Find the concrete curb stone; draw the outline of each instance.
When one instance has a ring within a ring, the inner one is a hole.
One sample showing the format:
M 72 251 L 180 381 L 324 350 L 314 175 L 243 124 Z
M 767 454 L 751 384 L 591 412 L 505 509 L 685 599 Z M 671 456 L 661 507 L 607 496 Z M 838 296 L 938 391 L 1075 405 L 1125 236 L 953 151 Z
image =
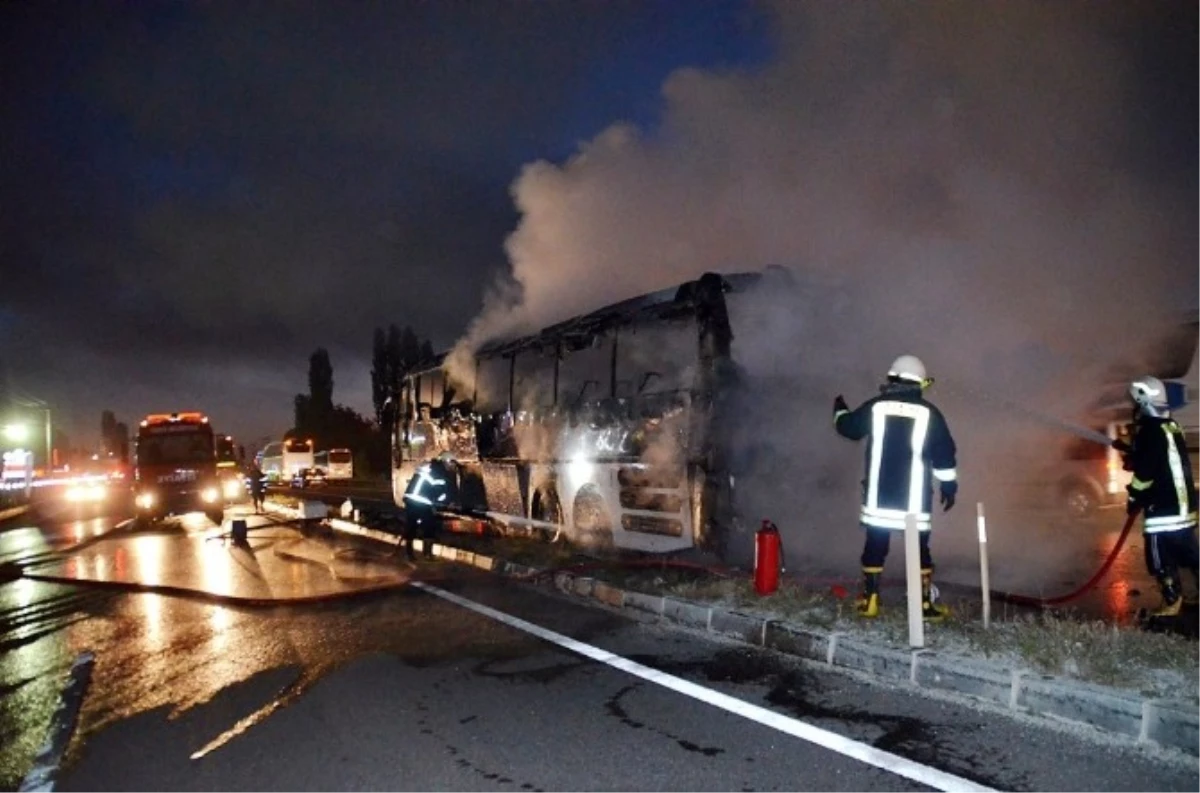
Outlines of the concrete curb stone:
M 913 654 L 912 681 L 921 687 L 963 694 L 1009 707 L 1012 703 L 1017 682 L 1014 678 L 1014 670 L 969 661 L 960 657 L 944 656 L 932 651 L 922 650 Z
M 712 611 L 710 630 L 715 633 L 740 639 L 748 643 L 760 646 L 764 646 L 766 626 L 770 620 L 763 618 L 714 607 Z
M 904 651 L 870 645 L 840 632 L 829 632 L 678 598 L 627 591 L 598 580 L 560 572 L 553 575 L 553 587 L 567 594 L 592 599 L 611 607 L 657 617 L 788 654 L 876 676 L 890 682 L 954 693 L 1020 711 L 1085 725 L 1141 742 L 1177 749 L 1195 756 L 1200 755 L 1200 713 L 1194 703 L 1146 698 L 1095 685 L 928 650 Z M 439 544 L 434 548 L 439 555 L 511 577 L 527 579 L 548 571 Z M 332 528 L 390 544 L 399 543 L 399 537 L 331 518 Z M 275 507 L 279 511 L 294 515 L 301 511 Z
M 1090 725 L 1106 731 L 1137 738 L 1142 734 L 1143 698 L 1120 694 L 1110 689 L 1043 675 L 1031 676 L 1022 681 L 1016 704 L 1019 709 Z
M 639 592 L 626 591 L 624 598 L 624 608 L 640 611 L 657 616 L 663 616 L 663 611 L 664 597 L 647 595 Z
M 1144 703 L 1142 732 L 1139 736 L 1139 740 L 1168 746 L 1195 754 L 1200 743 L 1200 713 L 1194 705 L 1175 701 L 1149 700 Z
M 592 597 L 597 600 L 607 605 L 620 609 L 624 609 L 626 593 L 622 590 L 612 586 L 604 582 L 597 581 L 593 583 L 592 593 Z
M 497 565 L 501 560 L 481 554 L 476 553 L 472 561 L 473 565 L 478 568 L 490 572 L 497 569 Z
M 679 599 L 664 597 L 662 604 L 662 615 L 668 619 L 693 627 L 709 630 L 712 608 Z
M 894 682 L 911 683 L 912 677 L 912 652 L 900 651 L 875 646 L 850 638 L 840 638 L 835 649 L 832 661 L 833 665 L 871 674 Z
M 765 625 L 763 646 L 785 653 L 825 663 L 828 659 L 830 641 L 828 635 L 809 629 L 774 620 L 768 620 Z

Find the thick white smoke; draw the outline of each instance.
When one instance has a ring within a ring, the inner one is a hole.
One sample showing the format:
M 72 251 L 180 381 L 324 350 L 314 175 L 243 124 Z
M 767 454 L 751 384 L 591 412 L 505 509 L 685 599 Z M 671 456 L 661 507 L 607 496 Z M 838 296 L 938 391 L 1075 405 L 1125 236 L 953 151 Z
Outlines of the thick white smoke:
M 523 219 L 506 244 L 517 290 L 499 289 L 457 348 L 463 355 L 488 339 L 527 331 L 612 302 L 714 271 L 733 272 L 779 264 L 838 289 L 838 303 L 813 286 L 813 308 L 763 307 L 757 315 L 771 320 L 734 325 L 736 354 L 752 375 L 777 377 L 804 396 L 763 407 L 796 434 L 772 432 L 779 455 L 792 461 L 780 480 L 773 512 L 782 527 L 826 521 L 852 524 L 820 527 L 857 545 L 854 501 L 862 450 L 831 435 L 828 403 L 842 391 L 853 405 L 871 396 L 891 359 L 906 351 L 920 355 L 941 384 L 933 389 L 959 439 L 965 471 L 992 467 L 995 450 L 1048 442 L 981 393 L 1068 417 L 1093 398 L 1101 373 L 1171 321 L 1172 295 L 1196 295 L 1196 271 L 1188 238 L 1181 247 L 1178 214 L 1120 162 L 1133 86 L 1126 56 L 1109 34 L 1123 8 L 1078 3 L 780 3 L 772 7 L 778 46 L 776 61 L 756 73 L 675 72 L 664 85 L 664 123 L 652 134 L 621 123 L 605 130 L 562 166 L 540 161 L 526 167 L 512 189 Z M 980 496 L 967 477 L 961 522 Z

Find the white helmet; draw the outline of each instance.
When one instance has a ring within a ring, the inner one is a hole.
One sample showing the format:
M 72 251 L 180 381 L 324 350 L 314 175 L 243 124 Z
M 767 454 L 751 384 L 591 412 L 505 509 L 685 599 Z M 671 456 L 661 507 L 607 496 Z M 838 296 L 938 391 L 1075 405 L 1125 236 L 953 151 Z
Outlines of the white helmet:
M 905 354 L 899 357 L 893 362 L 888 372 L 888 377 L 909 381 L 920 384 L 924 384 L 927 378 L 926 369 L 922 361 L 914 355 Z
M 1158 416 L 1166 412 L 1169 406 L 1166 388 L 1161 380 L 1152 376 L 1144 376 L 1135 380 L 1130 384 L 1128 392 L 1132 400 L 1142 411 L 1151 416 Z

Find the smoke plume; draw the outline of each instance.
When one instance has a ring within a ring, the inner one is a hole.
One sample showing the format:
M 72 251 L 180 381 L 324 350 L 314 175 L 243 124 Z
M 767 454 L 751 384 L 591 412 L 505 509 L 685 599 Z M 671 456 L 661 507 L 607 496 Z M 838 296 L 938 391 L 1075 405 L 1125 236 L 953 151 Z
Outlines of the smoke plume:
M 754 511 L 773 516 L 802 555 L 819 542 L 828 562 L 845 571 L 856 565 L 856 513 L 862 449 L 833 435 L 829 405 L 840 392 L 854 405 L 872 396 L 893 357 L 917 353 L 940 383 L 929 394 L 944 410 L 960 445 L 962 501 L 934 545 L 971 547 L 974 500 L 1004 500 L 979 484 L 1019 450 L 1049 449 L 1063 438 L 1005 408 L 1005 400 L 1071 420 L 1095 397 L 1104 373 L 1121 361 L 1136 370 L 1139 346 L 1173 320 L 1174 295 L 1196 296 L 1194 206 L 1178 207 L 1138 173 L 1125 155 L 1138 91 L 1130 55 L 1119 36 L 1127 6 L 1074 3 L 780 3 L 772 6 L 776 53 L 773 63 L 754 72 L 677 71 L 663 85 L 664 120 L 653 132 L 614 123 L 561 165 L 538 161 L 524 168 L 512 190 L 523 219 L 506 243 L 512 269 L 456 349 L 458 363 L 486 340 L 526 332 L 612 302 L 715 271 L 731 273 L 781 264 L 799 275 L 801 300 L 782 304 L 770 295 L 734 313 L 735 353 L 749 377 L 772 385 L 746 406 L 773 460 L 772 476 L 745 484 Z

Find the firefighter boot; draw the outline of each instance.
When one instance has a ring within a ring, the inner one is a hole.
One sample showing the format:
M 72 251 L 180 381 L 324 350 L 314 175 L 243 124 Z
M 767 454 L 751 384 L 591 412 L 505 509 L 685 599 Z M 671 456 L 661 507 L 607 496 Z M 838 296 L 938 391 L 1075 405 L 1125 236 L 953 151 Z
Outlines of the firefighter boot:
M 1163 603 L 1157 610 L 1152 613 L 1151 617 L 1174 617 L 1180 614 L 1183 603 L 1183 598 L 1177 583 L 1171 576 L 1164 576 L 1160 581 L 1160 586 L 1162 593 Z
M 922 616 L 927 621 L 939 621 L 945 618 L 949 613 L 949 609 L 937 601 L 937 591 L 932 582 L 932 570 L 922 570 L 921 575 L 922 607 Z
M 860 617 L 875 618 L 879 613 L 879 582 L 883 567 L 863 567 L 864 578 L 863 589 L 856 602 L 856 608 Z

